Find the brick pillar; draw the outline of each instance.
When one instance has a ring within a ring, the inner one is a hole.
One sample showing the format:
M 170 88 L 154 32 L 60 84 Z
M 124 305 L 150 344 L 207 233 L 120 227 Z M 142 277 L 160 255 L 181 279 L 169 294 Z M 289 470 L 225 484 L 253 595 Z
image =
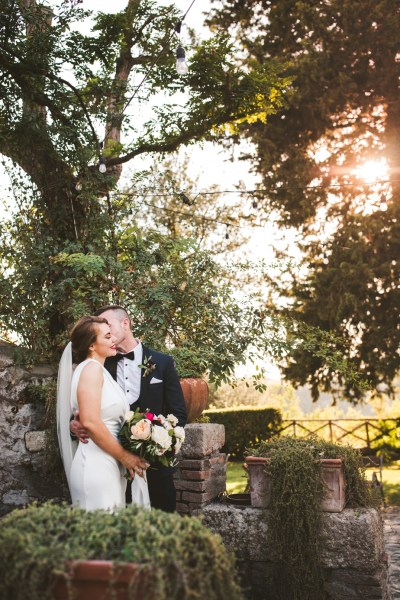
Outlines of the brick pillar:
M 226 491 L 226 464 L 227 458 L 226 454 L 220 452 L 220 448 L 225 444 L 225 428 L 222 424 L 200 423 L 186 425 L 185 430 L 186 437 L 179 456 L 177 470 L 174 481 L 177 495 L 177 511 L 182 514 L 197 515 L 201 513 L 203 508 L 210 503 L 218 496 Z

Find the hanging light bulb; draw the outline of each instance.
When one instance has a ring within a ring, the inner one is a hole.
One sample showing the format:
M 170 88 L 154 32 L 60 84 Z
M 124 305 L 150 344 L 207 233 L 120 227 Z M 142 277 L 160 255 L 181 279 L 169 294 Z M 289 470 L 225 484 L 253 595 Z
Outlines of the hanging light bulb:
M 105 158 L 102 156 L 100 156 L 99 163 L 99 172 L 103 174 L 107 171 Z
M 382 194 L 380 200 L 380 210 L 382 211 L 386 211 L 387 209 L 388 208 L 385 194 Z
M 82 189 L 82 183 L 78 180 L 75 186 L 76 191 L 80 192 Z
M 176 67 L 178 74 L 182 75 L 186 74 L 188 70 L 188 66 L 186 62 L 186 56 L 185 51 L 182 46 L 179 45 L 176 51 Z
M 253 209 L 257 209 L 258 208 L 258 204 L 257 200 L 253 195 L 252 200 L 252 207 Z
M 230 225 L 226 224 L 226 228 L 225 239 L 228 240 L 229 240 L 229 226 Z

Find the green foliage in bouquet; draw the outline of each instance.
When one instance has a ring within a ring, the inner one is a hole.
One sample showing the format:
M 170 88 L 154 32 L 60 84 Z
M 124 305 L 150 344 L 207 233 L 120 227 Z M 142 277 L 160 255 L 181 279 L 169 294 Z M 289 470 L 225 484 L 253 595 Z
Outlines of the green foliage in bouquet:
M 89 512 L 68 506 L 47 503 L 40 506 L 35 504 L 21 510 L 16 510 L 4 518 L 0 530 L 0 598 L 17 600 L 50 600 L 57 576 L 69 579 L 68 561 L 87 560 L 108 560 L 118 564 L 132 562 L 138 566 L 132 576 L 129 588 L 129 598 L 134 599 L 140 581 L 146 580 L 145 600 L 187 600 L 197 598 L 206 598 L 210 600 L 242 600 L 242 595 L 234 576 L 234 562 L 224 548 L 221 539 L 204 527 L 198 519 L 171 514 L 156 510 L 147 511 L 140 507 L 133 506 L 112 512 L 98 511 Z M 109 598 L 113 597 L 111 588 Z
M 341 458 L 344 466 L 346 497 L 346 505 L 350 507 L 361 507 L 376 506 L 378 501 L 365 476 L 365 470 L 360 452 L 351 446 L 343 446 L 322 440 L 315 437 L 299 439 L 287 436 L 261 443 L 247 452 L 253 456 L 268 458 L 267 469 L 271 482 L 271 492 L 269 510 L 265 512 L 268 523 L 269 540 L 274 563 L 272 584 L 277 600 L 323 600 L 325 596 L 323 589 L 322 569 L 319 563 L 321 548 L 320 530 L 321 520 L 321 503 L 324 493 L 324 487 L 320 474 L 321 467 L 320 462 L 323 458 Z

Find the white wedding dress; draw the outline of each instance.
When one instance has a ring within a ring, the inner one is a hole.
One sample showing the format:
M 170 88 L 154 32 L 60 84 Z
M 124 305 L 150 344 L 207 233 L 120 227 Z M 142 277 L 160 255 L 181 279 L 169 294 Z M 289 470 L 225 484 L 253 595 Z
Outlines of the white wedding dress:
M 70 490 L 73 504 L 87 510 L 108 509 L 125 506 L 125 494 L 127 482 L 124 476 L 126 468 L 109 454 L 104 451 L 90 439 L 87 444 L 79 443 L 78 447 L 73 459 L 69 479 Z M 101 401 L 101 418 L 110 433 L 116 438 L 124 421 L 125 415 L 128 408 L 126 399 L 122 390 L 109 373 L 102 366 L 104 378 Z M 78 365 L 73 373 L 71 385 L 71 405 L 74 410 L 78 410 L 77 389 L 80 376 L 86 365 L 94 359 L 87 359 Z

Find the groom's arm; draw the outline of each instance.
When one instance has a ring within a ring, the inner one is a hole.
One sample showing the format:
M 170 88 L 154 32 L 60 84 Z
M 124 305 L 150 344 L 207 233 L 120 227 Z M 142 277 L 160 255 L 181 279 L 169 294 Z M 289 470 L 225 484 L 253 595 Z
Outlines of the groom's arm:
M 165 416 L 168 414 L 172 414 L 176 416 L 178 420 L 178 425 L 184 427 L 187 421 L 187 413 L 182 390 L 173 359 L 170 355 L 166 355 L 166 364 L 163 378 L 164 382 L 164 404 Z

